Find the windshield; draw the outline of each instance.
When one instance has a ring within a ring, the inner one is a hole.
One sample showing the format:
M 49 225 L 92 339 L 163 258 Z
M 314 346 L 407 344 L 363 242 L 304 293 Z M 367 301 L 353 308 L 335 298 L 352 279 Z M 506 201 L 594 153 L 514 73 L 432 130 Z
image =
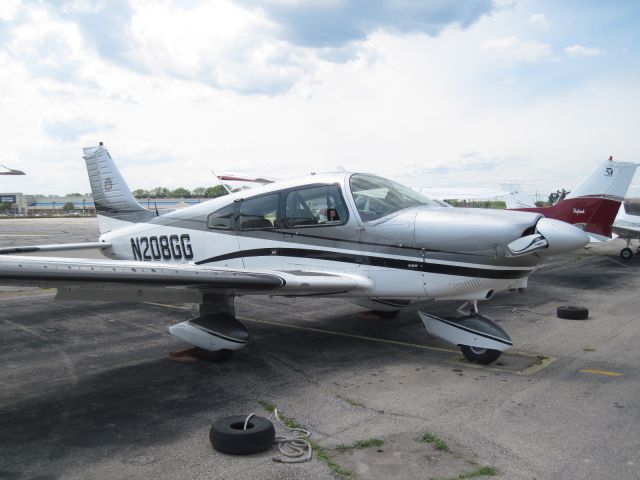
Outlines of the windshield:
M 362 220 L 366 222 L 378 219 L 403 209 L 421 205 L 437 207 L 438 205 L 418 192 L 390 180 L 370 175 L 354 174 L 350 180 L 351 192 L 359 213 Z

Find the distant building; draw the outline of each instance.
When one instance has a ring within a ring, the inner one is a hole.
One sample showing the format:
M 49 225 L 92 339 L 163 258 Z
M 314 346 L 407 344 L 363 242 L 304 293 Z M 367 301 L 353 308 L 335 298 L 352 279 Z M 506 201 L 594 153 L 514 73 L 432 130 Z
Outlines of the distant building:
M 44 196 L 26 195 L 22 193 L 0 193 L 0 203 L 11 203 L 10 207 L 6 213 L 10 215 L 40 216 L 61 215 L 68 214 L 86 216 L 94 216 L 96 212 L 92 195 L 74 196 Z M 138 200 L 141 205 L 151 210 L 165 211 L 178 209 L 208 200 L 204 198 L 148 198 Z M 69 203 L 73 203 L 74 208 L 65 213 L 64 206 Z

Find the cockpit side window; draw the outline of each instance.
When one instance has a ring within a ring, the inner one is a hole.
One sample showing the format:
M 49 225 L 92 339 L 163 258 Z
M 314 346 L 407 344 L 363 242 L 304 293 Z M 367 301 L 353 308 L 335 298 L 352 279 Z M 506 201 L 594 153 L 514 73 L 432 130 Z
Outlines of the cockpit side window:
M 353 174 L 350 180 L 350 186 L 352 195 L 361 219 L 366 222 L 375 220 L 407 208 L 422 205 L 434 207 L 438 206 L 433 201 L 414 190 L 392 181 L 371 175 Z
M 208 217 L 207 224 L 208 228 L 217 229 L 231 230 L 233 228 L 233 224 L 234 204 L 232 203 L 212 213 Z
M 242 201 L 240 205 L 240 230 L 245 230 L 266 229 L 273 228 L 276 220 L 279 204 L 279 194 L 275 193 L 247 199 Z
M 286 197 L 285 220 L 285 226 L 291 228 L 295 228 L 303 226 L 318 226 L 341 225 L 347 222 L 348 216 L 348 211 L 341 193 L 340 188 L 336 185 L 328 185 L 324 186 L 311 187 L 294 190 L 288 192 Z

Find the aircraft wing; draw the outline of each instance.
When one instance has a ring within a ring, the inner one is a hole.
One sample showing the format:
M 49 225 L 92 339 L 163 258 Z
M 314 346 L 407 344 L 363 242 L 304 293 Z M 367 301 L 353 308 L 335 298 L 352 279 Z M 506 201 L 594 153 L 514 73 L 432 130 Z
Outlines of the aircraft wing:
M 621 220 L 616 220 L 612 227 L 612 231 L 619 236 L 623 238 L 640 238 L 640 224 Z
M 156 262 L 99 260 L 70 258 L 2 255 L 0 259 L 0 285 L 32 286 L 63 289 L 68 292 L 74 290 L 105 291 L 105 300 L 112 300 L 107 291 L 145 292 L 150 291 L 172 292 L 174 298 L 181 291 L 189 298 L 188 292 L 197 293 L 261 294 L 292 296 L 340 294 L 355 289 L 368 289 L 373 286 L 367 278 L 355 275 L 331 274 L 320 272 L 252 270 Z
M 14 169 L 0 165 L 4 170 L 0 170 L 0 175 L 24 175 L 26 174 L 22 171 Z

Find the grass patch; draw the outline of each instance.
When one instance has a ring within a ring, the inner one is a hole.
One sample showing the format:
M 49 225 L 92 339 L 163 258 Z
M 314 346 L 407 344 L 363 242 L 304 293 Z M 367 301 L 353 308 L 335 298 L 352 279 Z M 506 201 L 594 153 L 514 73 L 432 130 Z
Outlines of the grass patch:
M 472 471 L 463 473 L 455 477 L 441 478 L 442 479 L 435 478 L 430 479 L 432 480 L 464 480 L 484 476 L 493 476 L 498 475 L 496 471 L 493 467 L 489 466 L 484 466 Z
M 494 467 L 488 466 L 484 466 L 474 470 L 466 473 L 460 474 L 456 479 L 461 480 L 468 479 L 483 476 L 493 476 L 498 475 Z
M 348 445 L 344 444 L 341 444 L 335 447 L 335 449 L 341 452 L 356 449 L 364 449 L 372 447 L 379 447 L 384 445 L 384 440 L 376 438 L 372 438 L 365 440 L 360 440 Z
M 290 417 L 285 416 L 278 410 L 278 416 L 280 419 L 287 427 L 292 428 L 304 429 L 305 428 L 294 419 Z M 276 410 L 276 406 L 273 403 L 265 401 L 257 401 L 267 412 L 272 413 Z
M 435 447 L 437 449 L 444 452 L 449 452 L 450 450 L 449 446 L 445 441 L 427 431 L 419 440 L 419 442 L 433 444 Z
M 337 464 L 331 457 L 329 453 L 325 448 L 314 442 L 310 442 L 316 456 L 319 460 L 323 462 L 335 473 L 343 480 L 356 480 L 355 472 L 346 469 Z
M 361 408 L 366 408 L 366 405 L 357 401 L 353 400 L 349 398 L 343 397 L 338 397 L 340 398 L 346 403 L 354 407 Z
M 356 480 L 355 472 L 344 468 L 337 464 L 331 457 L 329 451 L 317 443 L 310 440 L 310 443 L 316 458 L 324 463 L 336 474 L 343 480 Z M 278 411 L 278 416 L 287 427 L 292 428 L 305 428 L 294 419 L 286 416 L 279 412 Z M 267 401 L 260 401 L 258 402 L 266 412 L 272 413 L 276 410 L 276 406 L 272 403 Z
M 273 403 L 267 401 L 263 401 L 261 400 L 257 402 L 263 407 L 263 409 L 269 413 L 273 413 L 275 411 L 276 407 Z

